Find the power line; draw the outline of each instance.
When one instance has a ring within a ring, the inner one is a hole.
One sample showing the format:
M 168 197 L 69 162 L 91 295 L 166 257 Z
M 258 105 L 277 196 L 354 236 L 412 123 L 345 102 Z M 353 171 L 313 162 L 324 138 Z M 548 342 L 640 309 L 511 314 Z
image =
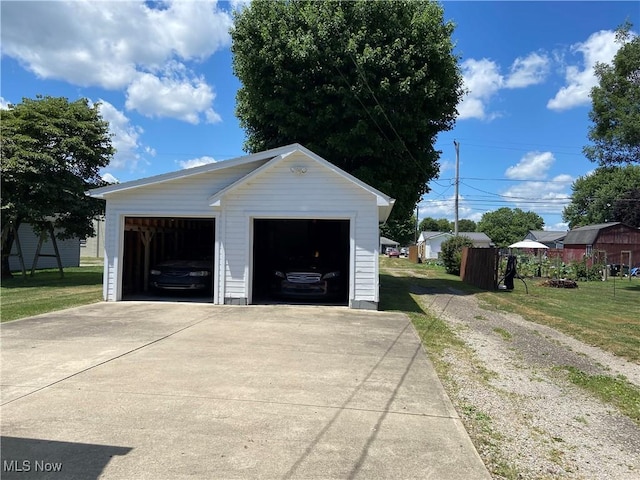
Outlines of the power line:
M 460 140 L 465 141 L 465 145 L 467 145 L 479 148 L 489 148 L 513 150 L 525 151 L 529 151 L 533 148 L 559 149 L 574 149 L 582 151 L 583 146 L 553 145 L 529 143 L 507 142 L 500 142 L 500 144 L 492 143 L 475 143 L 477 139 L 461 138 Z M 582 153 L 574 152 L 558 152 L 563 154 L 578 155 L 582 155 Z M 522 146 L 521 148 L 501 146 L 506 145 Z M 525 148 L 526 145 L 530 148 Z
M 429 175 L 422 165 L 417 161 L 400 136 L 375 95 L 371 89 L 358 64 L 345 46 L 344 38 L 338 32 L 337 37 L 342 44 L 343 52 L 348 55 L 355 67 L 358 74 L 362 79 L 364 83 L 382 114 L 402 146 L 416 166 L 427 178 Z M 357 94 L 353 87 L 337 65 L 334 64 L 334 68 L 338 73 L 349 89 L 378 129 L 390 146 L 395 150 L 395 146 L 373 116 L 367 107 Z M 290 3 L 292 3 L 300 16 L 304 19 L 309 27 L 309 22 L 296 1 Z
M 501 178 L 479 177 L 460 177 L 460 180 L 486 181 L 491 181 L 514 182 L 528 182 L 551 183 L 564 183 L 562 184 L 570 183 L 566 180 L 550 180 L 535 178 L 525 178 L 511 179 Z M 446 178 L 439 177 L 438 180 L 445 180 L 452 181 L 456 180 L 452 177 L 450 178 L 444 177 Z
M 520 199 L 527 200 L 531 199 L 535 200 L 537 198 L 523 197 L 519 197 L 507 195 L 498 194 L 490 192 L 480 189 L 476 188 L 465 183 L 464 185 L 474 190 L 493 196 L 495 196 L 508 199 Z M 564 197 L 567 199 L 571 199 L 571 197 Z

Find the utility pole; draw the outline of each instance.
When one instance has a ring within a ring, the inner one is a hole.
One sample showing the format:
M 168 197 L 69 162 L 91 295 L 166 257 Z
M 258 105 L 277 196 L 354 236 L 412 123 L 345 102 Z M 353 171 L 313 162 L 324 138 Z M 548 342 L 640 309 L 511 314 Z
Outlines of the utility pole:
M 454 140 L 454 144 L 456 151 L 456 158 L 455 181 L 455 212 L 454 231 L 454 235 L 458 237 L 458 231 L 459 209 L 459 142 Z
M 416 205 L 416 227 L 414 232 L 415 240 L 414 244 L 417 245 L 418 238 L 419 222 L 419 201 Z

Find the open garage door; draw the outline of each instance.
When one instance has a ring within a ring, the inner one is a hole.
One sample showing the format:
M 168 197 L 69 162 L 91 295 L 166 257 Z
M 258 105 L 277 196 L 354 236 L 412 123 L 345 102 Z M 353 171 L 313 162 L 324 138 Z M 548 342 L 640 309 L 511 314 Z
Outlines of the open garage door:
M 350 235 L 349 220 L 305 219 L 254 219 L 252 293 L 253 303 L 269 303 L 273 302 L 327 304 L 337 304 L 344 305 L 348 304 L 350 252 Z
M 215 219 L 172 217 L 125 217 L 122 286 L 123 299 L 163 299 L 213 302 Z

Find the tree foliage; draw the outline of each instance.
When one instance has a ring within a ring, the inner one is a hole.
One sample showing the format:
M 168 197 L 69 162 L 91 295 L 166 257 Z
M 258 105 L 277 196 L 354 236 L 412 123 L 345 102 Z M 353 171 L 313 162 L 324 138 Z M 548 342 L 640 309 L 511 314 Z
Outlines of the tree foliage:
M 427 217 L 420 221 L 419 227 L 419 231 L 428 231 L 445 232 L 449 232 L 453 230 L 452 222 L 444 218 L 440 219 L 436 219 L 429 217 Z
M 593 173 L 578 178 L 572 185 L 571 203 L 563 210 L 563 218 L 571 228 L 592 224 L 619 221 L 639 228 L 640 202 L 637 191 L 640 187 L 640 165 L 627 165 L 623 167 L 599 167 Z
M 467 219 L 460 219 L 458 222 L 458 231 L 461 232 L 475 232 L 476 230 L 477 225 L 474 221 Z
M 232 36 L 233 68 L 242 85 L 237 94 L 237 115 L 247 135 L 244 149 L 254 152 L 296 142 L 304 145 L 346 171 L 397 199 L 391 218 L 402 220 L 409 218 L 419 198 L 428 191 L 427 182 L 438 173 L 440 152 L 433 148 L 437 133 L 452 129 L 457 114 L 456 107 L 462 95 L 462 78 L 451 40 L 454 24 L 444 21 L 442 6 L 431 1 L 366 1 L 256 0 L 235 14 Z
M 497 210 L 485 213 L 477 225 L 477 231 L 486 233 L 498 247 L 504 247 L 523 239 L 530 230 L 542 230 L 544 223 L 544 219 L 534 212 L 528 211 L 526 212 L 518 208 L 512 209 L 507 207 L 503 207 Z
M 455 226 L 453 221 L 450 221 L 446 219 L 435 219 L 431 217 L 427 217 L 420 221 L 419 227 L 419 231 L 453 232 Z M 458 232 L 474 232 L 476 229 L 476 224 L 474 221 L 467 219 L 460 219 L 458 222 Z
M 114 152 L 108 130 L 108 123 L 101 118 L 97 105 L 90 106 L 86 99 L 69 102 L 66 98 L 39 96 L 35 99 L 23 99 L 21 103 L 0 111 L 0 145 L 2 157 L 1 174 L 1 203 L 2 225 L 6 226 L 10 222 L 17 227 L 23 222 L 31 224 L 36 232 L 46 228 L 46 224 L 53 224 L 59 238 L 82 237 L 93 234 L 92 218 L 103 212 L 103 202 L 84 195 L 87 189 L 104 185 L 98 170 L 108 164 Z M 11 235 L 4 235 L 2 245 L 3 275 L 8 273 L 8 257 L 13 239 Z
M 416 230 L 416 217 L 412 215 L 404 220 L 391 219 L 379 228 L 382 236 L 396 241 L 403 245 L 415 244 Z
M 455 275 L 459 275 L 461 266 L 462 251 L 464 247 L 473 247 L 473 243 L 471 239 L 465 236 L 456 236 L 442 242 L 441 247 L 441 258 L 444 264 L 446 272 Z
M 617 40 L 623 44 L 615 55 L 612 65 L 597 63 L 595 69 L 595 73 L 600 83 L 591 90 L 592 108 L 589 117 L 593 123 L 588 135 L 593 144 L 584 148 L 584 153 L 591 161 L 598 162 L 602 165 L 620 165 L 640 162 L 640 36 L 631 37 L 630 30 L 631 25 L 627 24 L 618 30 Z
M 419 230 L 420 232 L 427 231 L 439 231 L 438 228 L 438 221 L 435 219 L 431 217 L 425 217 L 420 221 L 419 226 Z
M 636 187 L 625 192 L 618 198 L 614 202 L 612 211 L 614 221 L 619 221 L 633 227 L 640 228 L 640 187 Z

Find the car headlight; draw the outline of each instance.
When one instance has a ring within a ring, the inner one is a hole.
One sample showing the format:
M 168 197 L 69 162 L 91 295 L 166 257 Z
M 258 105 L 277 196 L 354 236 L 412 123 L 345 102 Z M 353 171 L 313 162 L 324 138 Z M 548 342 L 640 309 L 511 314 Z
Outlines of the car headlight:
M 340 272 L 338 271 L 334 271 L 326 274 L 321 278 L 324 280 L 326 280 L 336 278 L 340 276 Z
M 286 278 L 285 274 L 283 272 L 279 271 L 274 271 L 274 275 L 281 278 Z
M 210 275 L 210 272 L 206 271 L 191 271 L 193 272 L 189 272 L 189 276 L 196 277 L 205 277 Z
M 152 269 L 151 271 L 150 269 L 150 275 L 156 276 L 161 275 L 161 271 L 159 270 Z

